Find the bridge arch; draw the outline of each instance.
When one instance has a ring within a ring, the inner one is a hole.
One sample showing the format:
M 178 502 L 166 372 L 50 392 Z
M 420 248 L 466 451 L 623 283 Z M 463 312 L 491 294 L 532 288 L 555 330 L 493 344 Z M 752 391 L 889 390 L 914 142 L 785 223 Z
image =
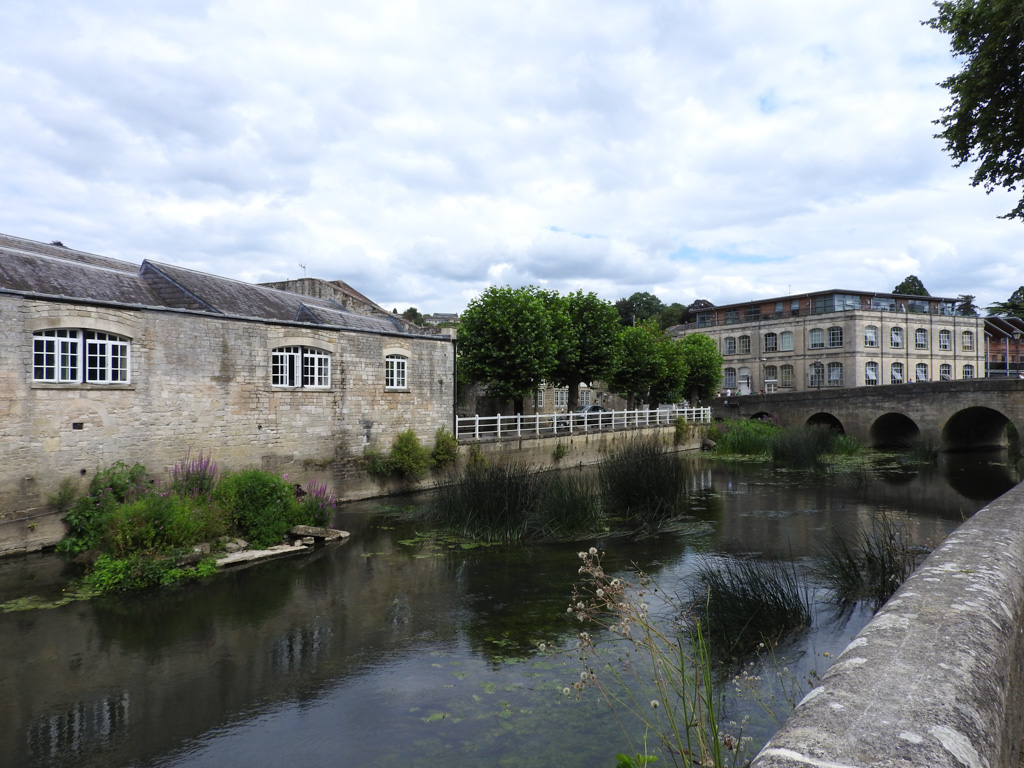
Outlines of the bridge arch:
M 991 408 L 982 406 L 973 406 L 956 412 L 944 425 L 941 437 L 944 450 L 956 451 L 980 450 L 1006 447 L 1008 443 L 1007 426 L 1012 421 L 1001 412 Z
M 754 421 L 762 421 L 774 423 L 778 423 L 775 417 L 772 413 L 765 411 L 760 411 L 750 416 L 749 420 Z
M 917 424 L 904 414 L 889 412 L 878 417 L 872 424 L 869 431 L 870 447 L 878 449 L 886 449 L 907 450 L 920 440 L 921 432 Z
M 810 426 L 820 426 L 827 427 L 835 432 L 839 434 L 845 434 L 845 430 L 843 424 L 837 417 L 830 413 L 824 412 L 819 412 L 812 415 L 807 419 L 806 424 Z

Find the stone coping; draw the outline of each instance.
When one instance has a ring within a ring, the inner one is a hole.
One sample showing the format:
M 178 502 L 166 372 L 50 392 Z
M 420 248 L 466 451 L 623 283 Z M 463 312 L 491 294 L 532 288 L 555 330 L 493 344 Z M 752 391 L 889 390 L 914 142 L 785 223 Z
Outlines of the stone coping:
M 1021 484 L 975 514 L 945 540 L 855 638 L 753 761 L 752 768 L 946 768 L 993 768 L 1019 765 L 1024 725 L 1024 488 Z

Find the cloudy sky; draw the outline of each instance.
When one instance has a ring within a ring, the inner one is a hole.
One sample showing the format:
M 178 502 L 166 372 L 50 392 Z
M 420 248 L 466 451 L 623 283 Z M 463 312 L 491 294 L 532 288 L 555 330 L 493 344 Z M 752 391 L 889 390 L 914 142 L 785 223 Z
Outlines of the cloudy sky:
M 0 6 L 0 232 L 139 262 L 147 258 L 254 282 L 308 276 L 344 280 L 389 309 L 415 306 L 425 313 L 459 311 L 488 285 L 541 285 L 564 292 L 581 288 L 611 300 L 649 290 L 667 303 L 705 298 L 717 304 L 829 288 L 889 291 L 908 274 L 917 274 L 933 295 L 976 294 L 981 305 L 1004 299 L 1024 280 L 1024 224 L 997 219 L 1012 207 L 1010 195 L 970 187 L 970 168 L 953 168 L 931 125 L 949 99 L 936 83 L 957 70 L 945 37 L 919 23 L 934 14 L 930 0 L 568 0 L 501 2 L 301 0 L 5 0 Z

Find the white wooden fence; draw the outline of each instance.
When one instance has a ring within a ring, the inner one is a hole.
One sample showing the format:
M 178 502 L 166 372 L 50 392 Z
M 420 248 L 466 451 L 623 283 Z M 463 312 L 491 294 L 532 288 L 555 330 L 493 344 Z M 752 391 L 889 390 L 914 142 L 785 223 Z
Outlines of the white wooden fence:
M 652 410 L 606 411 L 594 413 L 576 413 L 482 416 L 460 417 L 456 418 L 457 436 L 461 441 L 486 438 L 512 438 L 520 436 L 570 434 L 601 430 L 620 430 L 670 424 L 682 416 L 686 422 L 702 424 L 711 422 L 711 407 L 693 408 L 661 408 Z

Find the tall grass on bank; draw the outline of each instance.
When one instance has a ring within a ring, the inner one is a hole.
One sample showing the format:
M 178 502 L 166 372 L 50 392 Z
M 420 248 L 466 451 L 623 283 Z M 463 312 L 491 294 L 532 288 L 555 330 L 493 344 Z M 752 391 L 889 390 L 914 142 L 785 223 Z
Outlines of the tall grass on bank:
M 774 463 L 780 465 L 801 468 L 812 468 L 821 466 L 825 455 L 832 453 L 837 432 L 827 426 L 811 425 L 801 425 L 780 430 L 771 441 L 771 456 Z
M 698 566 L 691 601 L 692 609 L 705 623 L 710 646 L 724 655 L 738 654 L 755 648 L 762 642 L 770 646 L 786 635 L 808 627 L 811 622 L 810 600 L 806 590 L 802 586 L 794 565 L 777 559 L 759 560 L 748 558 L 726 560 L 707 558 Z
M 838 535 L 821 547 L 815 559 L 814 574 L 829 590 L 831 599 L 840 603 L 849 603 L 867 599 L 876 611 L 888 600 L 916 568 L 920 551 L 911 545 L 905 526 L 884 512 L 872 516 L 870 528 L 862 528 L 852 542 Z
M 710 437 L 716 443 L 715 452 L 722 455 L 762 455 L 770 453 L 773 436 L 781 430 L 774 422 L 762 420 L 727 420 L 714 424 Z
M 655 440 L 634 437 L 598 467 L 599 483 L 606 514 L 624 519 L 630 525 L 638 527 L 657 525 L 677 515 L 681 504 L 687 496 L 690 480 L 689 466 L 672 453 L 665 453 Z

